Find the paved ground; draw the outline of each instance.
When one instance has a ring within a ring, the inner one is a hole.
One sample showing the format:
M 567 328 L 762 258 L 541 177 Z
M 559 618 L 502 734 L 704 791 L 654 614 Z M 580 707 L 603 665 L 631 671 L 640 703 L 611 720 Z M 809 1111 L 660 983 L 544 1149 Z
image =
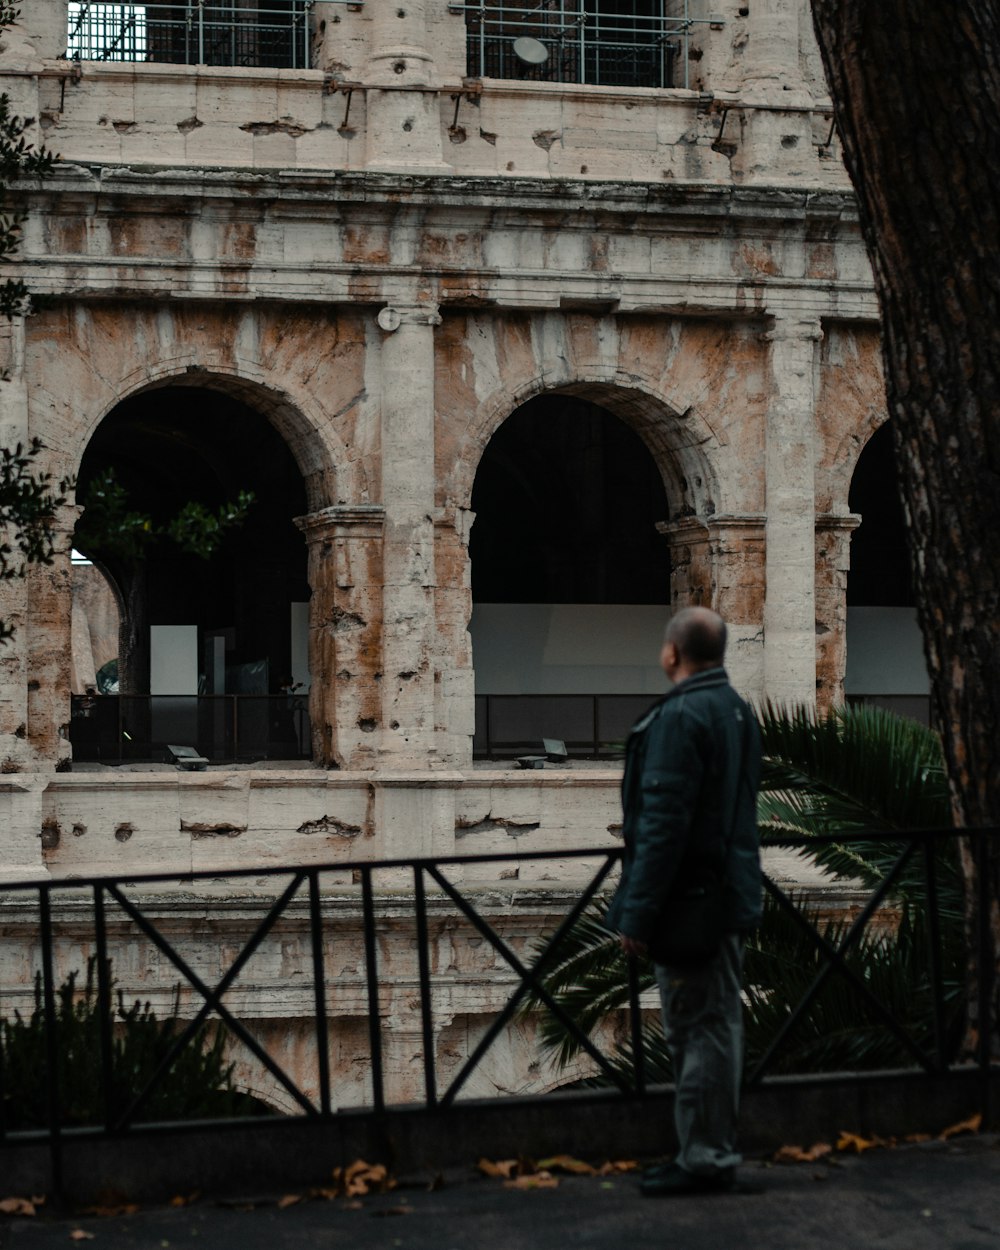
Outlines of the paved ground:
M 433 1191 L 415 1181 L 389 1194 L 364 1197 L 352 1208 L 343 1199 L 306 1201 L 281 1208 L 275 1195 L 222 1204 L 204 1199 L 182 1208 L 149 1208 L 113 1217 L 44 1211 L 33 1218 L 0 1217 L 0 1246 L 5 1250 L 33 1250 L 74 1244 L 100 1250 L 160 1250 L 212 1246 L 214 1250 L 292 1250 L 299 1247 L 394 1250 L 642 1250 L 833 1250 L 874 1247 L 890 1250 L 1000 1250 L 1000 1140 L 995 1134 L 879 1150 L 807 1164 L 773 1165 L 751 1160 L 742 1172 L 748 1192 L 683 1200 L 640 1199 L 633 1176 L 565 1177 L 555 1189 L 515 1190 L 470 1171 L 445 1176 L 443 1186 Z

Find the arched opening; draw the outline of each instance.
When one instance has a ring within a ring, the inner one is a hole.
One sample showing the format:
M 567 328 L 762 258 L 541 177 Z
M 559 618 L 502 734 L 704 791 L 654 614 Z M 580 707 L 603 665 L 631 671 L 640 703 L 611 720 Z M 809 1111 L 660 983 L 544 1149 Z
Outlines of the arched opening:
M 904 514 L 900 499 L 897 466 L 891 431 L 887 423 L 877 430 L 861 453 L 852 479 L 849 496 L 850 510 L 861 515 L 861 524 L 852 537 L 850 568 L 847 581 L 847 655 L 845 693 L 849 701 L 875 703 L 928 723 L 929 715 L 929 686 L 912 585 Z
M 114 409 L 97 428 L 82 459 L 76 497 L 85 507 L 74 538 L 77 549 L 97 564 L 115 586 L 122 614 L 118 660 L 119 695 L 99 700 L 100 729 L 86 744 L 74 742 L 74 756 L 113 764 L 124 759 L 172 759 L 168 746 L 180 744 L 208 761 L 306 758 L 310 752 L 305 693 L 308 688 L 306 548 L 293 519 L 307 510 L 304 482 L 290 450 L 266 418 L 238 398 L 204 387 L 168 386 L 134 395 Z
M 579 395 L 547 393 L 522 404 L 498 429 L 485 450 L 475 478 L 471 504 L 476 516 L 470 536 L 473 606 L 471 628 L 476 679 L 476 734 L 473 751 L 480 757 L 515 755 L 540 748 L 545 738 L 563 740 L 572 755 L 604 754 L 621 741 L 633 720 L 665 686 L 657 661 L 670 585 L 669 547 L 655 527 L 670 516 L 662 476 L 643 440 L 611 411 Z

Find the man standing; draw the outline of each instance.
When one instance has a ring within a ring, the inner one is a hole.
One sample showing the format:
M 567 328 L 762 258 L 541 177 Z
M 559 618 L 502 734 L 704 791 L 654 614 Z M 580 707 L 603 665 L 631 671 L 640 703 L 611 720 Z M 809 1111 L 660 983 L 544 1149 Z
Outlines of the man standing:
M 732 1189 L 740 1159 L 735 1142 L 742 1060 L 741 974 L 744 936 L 760 922 L 762 900 L 756 810 L 761 754 L 757 723 L 749 707 L 733 690 L 723 665 L 727 628 L 719 615 L 703 607 L 678 611 L 667 627 L 660 662 L 673 688 L 633 729 L 628 742 L 622 790 L 625 850 L 622 877 L 607 916 L 608 927 L 618 932 L 626 954 L 652 953 L 661 998 L 664 1026 L 675 1072 L 675 1124 L 680 1148 L 674 1162 L 646 1170 L 640 1188 L 647 1196 L 672 1196 Z M 709 878 L 721 884 L 721 932 L 717 946 L 705 957 L 680 963 L 661 951 L 673 899 L 697 892 Z

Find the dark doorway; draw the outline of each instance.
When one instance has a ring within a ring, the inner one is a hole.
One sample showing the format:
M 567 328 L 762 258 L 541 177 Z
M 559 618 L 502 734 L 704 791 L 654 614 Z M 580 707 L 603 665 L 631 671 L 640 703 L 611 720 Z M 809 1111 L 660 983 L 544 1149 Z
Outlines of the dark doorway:
M 915 604 L 911 580 L 904 514 L 900 498 L 898 475 L 891 430 L 887 424 L 876 431 L 861 453 L 850 487 L 849 504 L 851 511 L 861 515 L 861 524 L 852 537 L 850 567 L 847 585 L 848 606 L 878 606 L 911 607 Z
M 656 532 L 656 523 L 668 519 L 668 505 L 661 475 L 641 438 L 606 409 L 573 396 L 554 394 L 536 397 L 516 410 L 491 438 L 476 476 L 471 505 L 476 514 L 470 540 L 473 600 L 494 603 L 665 604 L 669 602 L 669 552 L 665 540 Z
M 123 550 L 117 531 L 88 527 L 86 513 L 77 528 L 76 546 L 103 569 L 118 587 L 124 610 L 118 686 L 136 732 L 127 736 L 137 754 L 164 735 L 151 732 L 142 710 L 150 693 L 150 630 L 162 625 L 197 627 L 197 681 L 198 727 L 188 718 L 188 736 L 208 737 L 213 755 L 252 758 L 268 755 L 288 758 L 309 752 L 301 724 L 294 732 L 280 700 L 289 694 L 293 664 L 293 606 L 309 599 L 305 541 L 292 520 L 308 510 L 301 474 L 285 443 L 266 418 L 241 401 L 215 390 L 178 386 L 147 391 L 122 403 L 101 423 L 83 457 L 76 496 L 85 504 L 94 482 L 111 470 L 135 513 L 148 518 L 154 538 L 140 536 L 135 551 Z M 240 523 L 226 530 L 207 558 L 185 550 L 172 537 L 157 533 L 191 503 L 214 515 L 243 491 L 252 492 L 253 500 Z

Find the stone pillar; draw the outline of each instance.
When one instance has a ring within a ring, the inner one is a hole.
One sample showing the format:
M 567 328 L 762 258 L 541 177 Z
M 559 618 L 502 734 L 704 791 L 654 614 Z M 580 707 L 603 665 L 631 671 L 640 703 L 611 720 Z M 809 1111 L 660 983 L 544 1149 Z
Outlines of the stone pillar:
M 856 514 L 824 514 L 816 518 L 816 684 L 817 701 L 821 711 L 843 703 L 847 648 L 847 615 L 846 590 L 850 561 L 850 538 L 862 519 Z
M 468 509 L 449 508 L 438 510 L 435 519 L 435 606 L 438 678 L 435 688 L 435 725 L 438 758 L 456 767 L 471 767 L 473 737 L 475 730 L 475 684 L 469 625 L 472 611 L 471 572 L 468 545 L 474 514 Z
M 369 168 L 441 171 L 447 168 L 442 158 L 442 130 L 434 61 L 429 45 L 426 18 L 426 0 L 379 0 L 372 7 L 369 59 L 365 78 L 367 109 L 367 164 Z
M 726 663 L 735 686 L 744 694 L 758 699 L 763 693 L 764 520 L 761 516 L 714 515 L 707 518 L 689 517 L 657 526 L 667 539 L 671 550 L 671 612 L 687 606 L 705 605 L 719 612 L 727 622 L 729 637 Z
M 765 473 L 766 481 L 766 595 L 764 615 L 764 690 L 770 698 L 787 703 L 814 702 L 816 694 L 815 529 L 814 443 L 817 345 L 822 336 L 819 320 L 791 317 L 779 319 L 765 337 L 770 343 L 771 385 L 766 427 Z
M 30 756 L 27 745 L 27 685 L 28 681 L 27 580 L 19 578 L 0 582 L 0 620 L 15 633 L 0 649 L 0 771 L 19 771 L 25 767 Z M 0 446 L 10 449 L 28 446 L 28 407 L 24 368 L 24 317 L 0 321 L 0 371 L 7 375 L 6 381 L 0 382 Z M 13 535 L 6 534 L 4 539 L 14 547 Z
M 657 523 L 656 529 L 668 542 L 670 550 L 671 573 L 670 602 L 672 612 L 688 606 L 711 606 L 713 601 L 713 583 L 710 539 L 708 526 L 702 518 L 690 516 L 673 521 Z
M 413 304 L 384 307 L 378 318 L 383 334 L 381 354 L 381 476 L 386 519 L 383 554 L 383 661 L 381 750 L 387 762 L 406 768 L 424 768 L 436 761 L 435 720 L 435 686 L 438 649 L 435 615 L 435 488 L 434 327 L 442 321 L 435 306 Z
M 381 606 L 383 509 L 379 506 L 336 506 L 296 519 L 308 543 L 308 575 L 311 592 L 309 614 L 309 655 L 311 679 L 309 705 L 314 759 L 328 767 L 358 769 L 373 768 L 377 762 L 379 725 L 381 717 Z
M 757 515 L 717 515 L 710 518 L 709 529 L 714 591 L 711 605 L 722 615 L 728 626 L 727 668 L 734 685 L 745 696 L 758 700 L 764 695 L 764 644 L 765 518 Z
M 818 155 L 813 143 L 812 95 L 802 73 L 800 43 L 802 22 L 811 20 L 804 0 L 753 0 L 748 21 L 748 41 L 742 57 L 741 109 L 739 119 L 739 141 L 733 160 L 733 172 L 742 182 L 767 181 L 772 185 L 776 176 L 795 178 L 817 173 Z M 730 121 L 726 134 L 736 131 Z
M 66 504 L 52 520 L 53 555 L 51 564 L 29 566 L 27 577 L 27 607 L 26 628 L 27 652 L 27 744 L 36 766 L 49 766 L 61 771 L 71 769 L 71 747 L 69 739 L 70 699 L 72 676 L 72 537 L 82 508 Z

